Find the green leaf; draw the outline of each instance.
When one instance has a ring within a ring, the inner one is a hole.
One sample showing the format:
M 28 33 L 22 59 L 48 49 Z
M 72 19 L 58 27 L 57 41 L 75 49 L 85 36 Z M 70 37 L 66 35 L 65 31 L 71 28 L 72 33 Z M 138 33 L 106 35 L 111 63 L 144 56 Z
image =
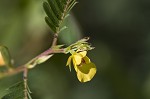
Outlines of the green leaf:
M 19 82 L 10 87 L 6 90 L 6 95 L 1 98 L 3 99 L 24 99 L 25 98 L 24 91 L 25 90 L 24 83 L 22 80 L 21 82 Z M 27 88 L 28 99 L 32 99 L 30 95 L 31 93 L 32 92 L 28 89 L 30 88 Z
M 51 21 L 52 24 L 56 27 L 60 26 L 58 25 L 59 21 L 53 12 L 53 11 L 47 2 L 44 2 L 43 5 L 43 7 L 47 15 Z
M 52 20 L 48 17 L 45 17 L 45 21 L 49 26 L 54 33 L 58 32 L 57 31 L 57 27 L 53 24 Z
M 77 2 L 75 1 L 77 0 L 46 0 L 48 1 L 43 3 L 43 7 L 48 17 L 45 18 L 46 23 L 47 23 L 53 32 L 58 33 L 60 32 L 62 27 L 63 27 L 62 24 L 70 11 L 74 6 Z
M 0 46 L 0 52 L 2 56 L 6 66 L 9 68 L 12 68 L 11 59 L 11 58 L 8 48 L 5 46 Z
M 62 0 L 55 0 L 58 6 L 62 13 L 63 13 L 64 10 L 63 9 Z
M 56 0 L 47 0 L 50 6 L 56 17 L 60 20 L 61 20 L 62 13 L 60 9 L 57 4 Z

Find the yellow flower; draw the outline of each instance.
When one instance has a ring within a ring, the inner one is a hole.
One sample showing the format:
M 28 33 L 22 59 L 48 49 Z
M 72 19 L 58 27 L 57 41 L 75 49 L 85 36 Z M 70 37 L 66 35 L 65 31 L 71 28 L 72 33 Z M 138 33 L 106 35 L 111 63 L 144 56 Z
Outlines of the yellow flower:
M 6 65 L 5 64 L 5 63 L 1 54 L 1 51 L 0 54 L 0 66 Z
M 69 66 L 69 67 L 71 71 L 71 61 L 73 62 L 74 68 L 77 74 L 77 77 L 80 82 L 85 82 L 89 81 L 93 78 L 96 73 L 96 68 L 95 64 L 91 62 L 89 58 L 86 56 L 87 52 L 88 51 L 85 51 L 81 52 L 75 52 L 69 57 L 66 65 Z

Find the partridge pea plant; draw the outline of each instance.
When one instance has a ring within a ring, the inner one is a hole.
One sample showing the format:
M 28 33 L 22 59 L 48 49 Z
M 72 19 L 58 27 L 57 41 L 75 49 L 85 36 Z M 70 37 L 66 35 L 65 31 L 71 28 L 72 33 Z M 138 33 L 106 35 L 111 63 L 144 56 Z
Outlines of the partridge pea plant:
M 31 69 L 35 68 L 37 65 L 42 63 L 46 61 L 52 57 L 55 53 L 59 53 L 70 54 L 70 56 L 66 62 L 66 66 L 68 66 L 71 72 L 71 66 L 73 65 L 74 68 L 76 72 L 77 77 L 80 82 L 85 82 L 89 81 L 93 78 L 96 73 L 96 68 L 95 64 L 91 62 L 91 60 L 87 57 L 87 53 L 88 51 L 93 49 L 89 43 L 88 42 L 89 38 L 88 37 L 81 39 L 67 47 L 64 47 L 65 44 L 59 45 L 57 45 L 57 43 L 58 37 L 60 32 L 67 28 L 67 27 L 62 25 L 64 21 L 69 15 L 70 10 L 74 7 L 77 2 L 76 0 L 47 0 L 47 1 L 43 3 L 43 7 L 46 14 L 45 21 L 48 25 L 53 33 L 53 40 L 50 48 L 40 54 L 25 64 L 21 66 L 14 66 L 12 62 L 11 56 L 7 47 L 3 46 L 0 46 L 0 67 L 4 67 L 7 69 L 3 72 L 0 72 L 0 78 L 3 78 L 12 75 L 22 72 L 23 72 L 23 81 L 20 82 L 14 85 L 7 90 L 9 90 L 8 93 L 1 99 L 31 99 L 30 93 L 31 93 L 27 84 L 28 71 Z

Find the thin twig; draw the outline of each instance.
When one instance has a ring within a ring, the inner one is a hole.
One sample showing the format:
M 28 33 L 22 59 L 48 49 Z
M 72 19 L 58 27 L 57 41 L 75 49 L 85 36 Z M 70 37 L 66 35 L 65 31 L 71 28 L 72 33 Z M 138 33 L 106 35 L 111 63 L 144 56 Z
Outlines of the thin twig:
M 54 36 L 51 48 L 55 46 L 57 44 L 58 34 L 59 33 L 55 33 Z
M 27 82 L 28 69 L 29 68 L 24 68 L 23 76 L 24 84 L 24 97 L 25 95 L 24 99 L 28 99 L 28 95 Z
M 20 66 L 16 68 L 14 68 L 11 70 L 3 72 L 0 73 L 0 79 L 8 76 L 17 74 L 18 73 L 23 72 L 23 71 L 25 67 L 26 66 Z
M 21 72 L 23 72 L 26 67 L 25 65 L 21 65 L 23 66 L 19 66 L 8 71 L 2 72 L 0 74 L 0 79 L 4 78 L 5 77 L 17 74 Z M 47 50 L 43 52 L 34 58 L 30 60 L 34 60 L 36 58 L 42 57 L 43 56 L 52 54 L 57 53 L 64 53 L 64 49 L 62 49 L 54 50 L 50 48 L 50 49 Z

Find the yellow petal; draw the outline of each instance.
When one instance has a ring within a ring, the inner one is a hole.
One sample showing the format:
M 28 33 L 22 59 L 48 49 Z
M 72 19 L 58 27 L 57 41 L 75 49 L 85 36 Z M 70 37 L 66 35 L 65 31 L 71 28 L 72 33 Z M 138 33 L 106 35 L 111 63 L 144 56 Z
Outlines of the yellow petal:
M 87 52 L 88 51 L 84 51 L 82 52 L 81 52 L 73 54 L 73 57 L 75 61 L 76 66 L 77 65 L 81 64 L 82 60 L 82 58 L 86 56 Z
M 79 52 L 80 55 L 82 55 L 82 57 L 85 57 L 87 53 L 87 51 L 82 51 L 84 52 Z
M 77 72 L 78 69 L 77 68 L 76 62 L 74 58 L 73 59 L 73 63 L 75 71 Z
M 5 65 L 5 63 L 1 54 L 1 51 L 0 53 L 0 66 Z
M 86 64 L 91 62 L 89 58 L 86 56 L 83 58 Z
M 89 64 L 85 64 L 81 66 L 77 66 L 77 77 L 80 82 L 85 82 L 89 81 L 93 78 L 96 73 L 97 69 L 96 71 L 96 67 L 95 64 L 91 63 L 87 63 Z
M 77 65 L 79 65 L 81 63 L 82 59 L 82 57 L 78 54 L 74 54 L 76 55 L 73 55 L 74 64 Z
M 67 67 L 70 63 L 71 65 L 71 62 L 72 56 L 70 56 L 67 61 L 66 65 Z
M 71 70 L 71 62 L 72 56 L 70 56 L 67 61 L 66 67 L 67 66 L 69 66 L 70 72 Z

